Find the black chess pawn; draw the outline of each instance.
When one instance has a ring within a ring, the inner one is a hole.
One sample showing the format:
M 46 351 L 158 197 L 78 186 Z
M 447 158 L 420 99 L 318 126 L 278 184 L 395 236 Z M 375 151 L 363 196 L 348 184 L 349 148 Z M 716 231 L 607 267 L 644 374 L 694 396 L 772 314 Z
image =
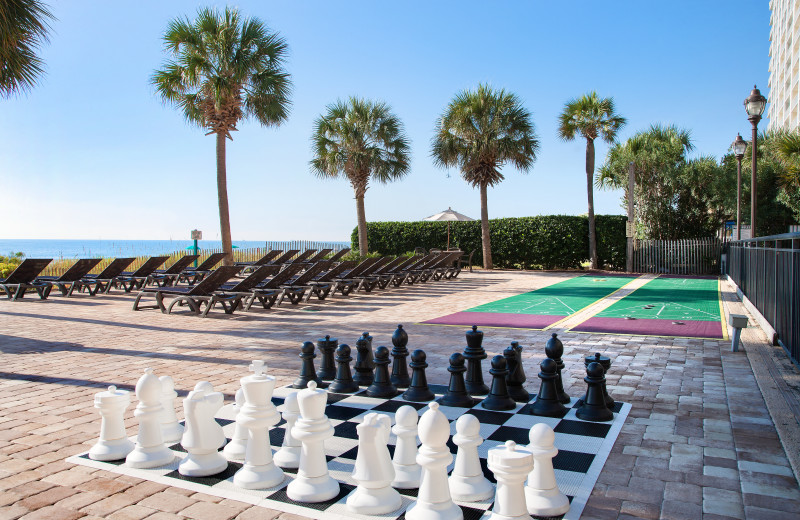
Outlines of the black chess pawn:
M 392 336 L 393 348 L 390 355 L 393 357 L 391 381 L 397 388 L 408 388 L 410 384 L 410 378 L 408 373 L 407 360 L 409 353 L 407 348 L 408 336 L 400 323 Z
M 307 341 L 303 343 L 299 357 L 302 359 L 302 365 L 299 377 L 294 382 L 291 386 L 292 388 L 301 389 L 306 388 L 309 381 L 316 381 L 319 387 L 323 387 L 325 386 L 319 378 L 315 370 L 313 359 L 316 357 L 314 343 Z
M 464 374 L 467 370 L 465 366 L 465 359 L 463 355 L 457 352 L 450 355 L 448 371 L 451 374 L 448 388 L 444 396 L 437 401 L 440 405 L 456 407 L 471 407 L 475 405 L 475 401 L 468 393 L 465 385 Z
M 347 344 L 342 344 L 337 347 L 336 352 L 337 371 L 336 376 L 328 389 L 330 392 L 341 393 L 354 393 L 360 390 L 359 386 L 353 379 L 350 367 L 350 361 L 352 361 L 351 350 Z
M 476 325 L 473 325 L 471 330 L 466 333 L 467 346 L 464 351 L 463 355 L 467 362 L 467 372 L 465 381 L 467 392 L 473 396 L 478 396 L 487 395 L 490 389 L 484 382 L 481 364 L 482 360 L 487 358 L 488 356 L 482 345 L 484 333 L 478 330 Z
M 366 390 L 366 395 L 370 397 L 379 398 L 391 398 L 397 395 L 397 389 L 391 381 L 389 373 L 389 349 L 384 346 L 379 346 L 375 352 L 375 370 L 373 382 Z
M 374 376 L 373 371 L 374 369 L 372 349 L 367 339 L 363 336 L 356 341 L 357 355 L 355 366 L 355 370 L 354 381 L 360 386 L 368 386 L 372 384 Z
M 434 400 L 435 396 L 434 392 L 430 390 L 427 381 L 425 369 L 429 366 L 426 361 L 426 355 L 423 350 L 417 349 L 411 353 L 411 361 L 409 365 L 412 369 L 412 373 L 410 385 L 406 391 L 402 394 L 404 400 L 415 402 L 428 402 Z
M 507 347 L 504 351 L 504 356 L 506 360 L 508 373 L 506 377 L 506 382 L 509 394 L 512 399 L 517 402 L 527 403 L 530 399 L 530 395 L 523 385 L 526 379 L 525 375 L 522 369 L 522 364 L 519 352 L 513 342 L 511 346 Z
M 337 372 L 334 359 L 334 353 L 338 345 L 338 339 L 330 339 L 330 335 L 326 335 L 325 338 L 321 338 L 317 340 L 317 347 L 321 353 L 320 367 L 317 374 L 320 379 L 329 381 L 335 378 Z
M 611 361 L 609 357 L 603 356 L 599 353 L 584 357 L 584 363 L 587 368 L 590 363 L 595 362 L 599 363 L 603 368 L 605 375 L 611 366 Z M 603 394 L 605 399 L 606 405 L 611 410 L 615 404 L 614 400 L 608 393 L 605 377 L 602 386 Z M 583 400 L 586 401 L 586 395 L 584 395 Z
M 506 358 L 501 355 L 493 356 L 489 373 L 493 376 L 489 395 L 481 402 L 481 406 L 488 410 L 498 411 L 513 410 L 516 406 L 516 402 L 510 397 L 506 381 L 506 377 L 508 373 Z
M 546 342 L 545 351 L 547 357 L 555 361 L 557 367 L 556 376 L 556 389 L 559 401 L 564 404 L 568 404 L 570 401 L 570 397 L 566 393 L 563 386 L 562 371 L 565 367 L 565 365 L 562 360 L 563 351 L 564 349 L 563 344 L 558 338 L 556 333 L 553 333 L 550 339 Z
M 531 414 L 534 415 L 550 417 L 563 417 L 569 411 L 558 398 L 556 385 L 557 373 L 557 364 L 553 359 L 547 358 L 541 362 L 540 367 L 541 371 L 538 375 L 541 381 L 540 388 L 535 401 L 531 406 Z
M 589 421 L 600 422 L 613 420 L 613 412 L 606 405 L 602 390 L 602 385 L 605 380 L 603 368 L 599 363 L 591 362 L 587 368 L 587 375 L 584 379 L 588 387 L 585 400 L 582 405 L 576 411 L 576 416 L 581 419 Z

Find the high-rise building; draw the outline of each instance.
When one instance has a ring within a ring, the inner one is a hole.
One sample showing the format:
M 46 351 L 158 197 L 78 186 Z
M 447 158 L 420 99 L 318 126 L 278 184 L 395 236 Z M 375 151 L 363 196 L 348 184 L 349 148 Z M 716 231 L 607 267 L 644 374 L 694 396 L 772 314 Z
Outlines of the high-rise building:
M 769 120 L 768 130 L 781 129 L 795 129 L 800 127 L 800 50 L 800 0 L 770 0 L 771 17 L 770 24 L 769 101 L 767 116 Z

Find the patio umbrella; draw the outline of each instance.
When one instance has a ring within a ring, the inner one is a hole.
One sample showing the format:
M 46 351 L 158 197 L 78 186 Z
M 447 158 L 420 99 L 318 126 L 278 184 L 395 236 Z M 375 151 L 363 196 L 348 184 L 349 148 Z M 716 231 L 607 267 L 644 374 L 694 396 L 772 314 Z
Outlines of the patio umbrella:
M 447 221 L 447 248 L 449 251 L 450 231 L 450 221 L 472 221 L 475 220 L 454 210 L 448 206 L 448 209 L 439 213 L 433 215 L 422 220 L 425 221 Z

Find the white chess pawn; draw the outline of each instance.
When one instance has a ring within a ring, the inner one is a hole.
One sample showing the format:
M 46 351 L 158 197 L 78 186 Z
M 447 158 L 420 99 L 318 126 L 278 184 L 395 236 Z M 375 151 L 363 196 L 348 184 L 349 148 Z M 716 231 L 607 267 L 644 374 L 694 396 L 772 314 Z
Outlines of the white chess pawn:
M 433 401 L 420 419 L 418 429 L 420 439 L 422 443 L 417 456 L 417 461 L 422 468 L 422 477 L 417 500 L 406 512 L 405 516 L 406 520 L 463 520 L 463 514 L 461 508 L 452 501 L 448 484 L 447 467 L 453 459 L 452 455 L 446 445 L 450 432 L 449 422 L 443 413 L 438 410 L 439 404 Z
M 516 442 L 508 440 L 504 445 L 498 446 L 489 450 L 487 460 L 489 468 L 493 473 L 497 482 L 496 493 L 491 516 L 488 520 L 530 520 L 530 516 L 527 510 L 524 483 L 528 473 L 532 470 L 534 462 L 533 456 L 527 451 L 523 449 L 517 449 Z
M 241 421 L 242 425 L 248 429 L 249 435 L 245 458 L 245 464 L 235 474 L 233 480 L 234 484 L 245 489 L 257 489 L 273 487 L 283 482 L 285 476 L 282 470 L 274 464 L 268 431 L 273 426 L 279 422 L 280 417 L 271 400 L 275 384 L 275 378 L 264 373 L 267 368 L 263 361 L 255 360 L 248 368 L 255 373 L 240 379 L 245 398 L 245 403 L 240 412 L 242 416 Z
M 532 427 L 529 433 L 530 443 L 526 449 L 534 456 L 534 469 L 529 473 L 525 493 L 528 511 L 530 515 L 547 516 L 557 516 L 566 513 L 571 508 L 568 499 L 558 488 L 552 462 L 553 457 L 559 452 L 554 445 L 555 436 L 552 428 L 543 423 L 538 423 Z
M 234 408 L 236 411 L 234 432 L 231 441 L 227 443 L 223 451 L 224 456 L 229 460 L 234 461 L 240 461 L 245 459 L 247 442 L 249 437 L 248 429 L 241 424 L 241 411 L 245 403 L 244 390 L 240 388 L 236 391 Z
M 399 493 L 391 487 L 395 474 L 386 441 L 391 427 L 391 421 L 388 416 L 376 413 L 371 413 L 366 415 L 363 422 L 356 427 L 359 439 L 358 452 L 352 477 L 358 484 L 357 488 L 347 499 L 346 503 L 349 510 L 357 514 L 370 515 L 380 515 L 390 513 L 400 508 L 403 503 Z
M 227 440 L 222 425 L 214 421 L 213 429 L 216 431 L 215 437 L 219 443 L 217 447 L 221 448 L 226 444 Z M 204 381 L 200 381 L 195 386 L 194 391 L 201 392 L 205 395 L 214 394 L 218 394 L 214 390 L 213 386 L 210 382 Z M 220 392 L 218 397 L 215 395 L 213 402 L 215 403 L 213 407 L 214 408 L 212 416 L 215 417 L 224 404 L 224 396 Z
M 329 475 L 324 448 L 324 441 L 334 436 L 334 429 L 324 412 L 327 404 L 327 394 L 325 390 L 318 389 L 314 380 L 308 382 L 307 388 L 302 390 L 298 394 L 298 400 L 301 416 L 292 430 L 294 437 L 302 442 L 300 464 L 297 476 L 287 487 L 287 494 L 290 499 L 299 502 L 314 503 L 327 501 L 337 496 L 340 490 L 339 483 Z
M 181 440 L 181 445 L 187 451 L 187 455 L 179 465 L 178 470 L 181 475 L 198 477 L 218 474 L 228 468 L 228 463 L 224 456 L 218 451 L 219 438 L 214 417 L 218 401 L 225 398 L 220 392 L 212 392 L 206 393 L 207 387 L 200 391 L 191 391 L 183 401 L 186 428 Z
M 291 392 L 286 396 L 282 416 L 286 423 L 285 432 L 281 448 L 274 455 L 274 461 L 279 467 L 286 468 L 299 468 L 301 451 L 301 443 L 293 436 L 292 431 L 297 420 L 300 416 L 300 411 L 297 399 L 297 392 Z
M 394 454 L 393 462 L 395 477 L 391 487 L 402 489 L 415 489 L 419 487 L 421 476 L 421 467 L 416 463 L 417 449 L 417 430 L 418 412 L 413 406 L 405 405 L 398 409 L 395 415 L 396 424 L 392 427 L 392 431 L 397 437 Z
M 162 435 L 166 443 L 172 443 L 180 441 L 184 431 L 184 427 L 178 422 L 175 410 L 175 400 L 178 395 L 174 388 L 174 382 L 171 376 L 166 375 L 159 378 L 162 387 L 161 402 L 164 409 L 161 426 L 162 430 Z
M 135 390 L 139 402 L 133 414 L 139 419 L 139 425 L 136 444 L 133 450 L 126 456 L 126 466 L 143 469 L 162 466 L 170 463 L 174 458 L 174 454 L 164 443 L 161 430 L 161 422 L 164 408 L 161 404 L 161 383 L 151 368 L 146 368 L 145 373 L 137 382 Z
M 94 407 L 100 410 L 101 418 L 100 438 L 88 453 L 90 459 L 102 461 L 107 461 L 124 459 L 134 448 L 134 444 L 127 438 L 124 422 L 124 414 L 130 403 L 130 393 L 125 390 L 119 390 L 114 386 L 109 386 L 107 391 L 95 393 Z
M 456 433 L 453 437 L 453 441 L 458 447 L 454 468 L 448 480 L 451 495 L 454 500 L 470 502 L 478 502 L 491 498 L 495 493 L 494 485 L 484 476 L 478 453 L 478 447 L 484 440 L 480 435 L 480 422 L 474 415 L 464 414 L 456 422 Z

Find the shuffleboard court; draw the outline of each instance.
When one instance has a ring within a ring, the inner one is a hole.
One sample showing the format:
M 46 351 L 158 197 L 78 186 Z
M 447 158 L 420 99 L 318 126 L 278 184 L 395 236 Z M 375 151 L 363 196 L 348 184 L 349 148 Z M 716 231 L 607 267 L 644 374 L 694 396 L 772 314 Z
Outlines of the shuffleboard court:
M 496 327 L 542 329 L 552 325 L 596 302 L 612 294 L 636 278 L 632 276 L 609 276 L 583 275 L 539 289 L 488 303 L 459 312 L 422 322 L 428 324 L 451 325 L 474 325 Z
M 647 335 L 700 338 L 727 339 L 727 330 L 724 324 L 719 294 L 719 283 L 718 278 L 665 276 L 654 279 L 594 316 L 572 328 L 571 331 L 637 335 Z

